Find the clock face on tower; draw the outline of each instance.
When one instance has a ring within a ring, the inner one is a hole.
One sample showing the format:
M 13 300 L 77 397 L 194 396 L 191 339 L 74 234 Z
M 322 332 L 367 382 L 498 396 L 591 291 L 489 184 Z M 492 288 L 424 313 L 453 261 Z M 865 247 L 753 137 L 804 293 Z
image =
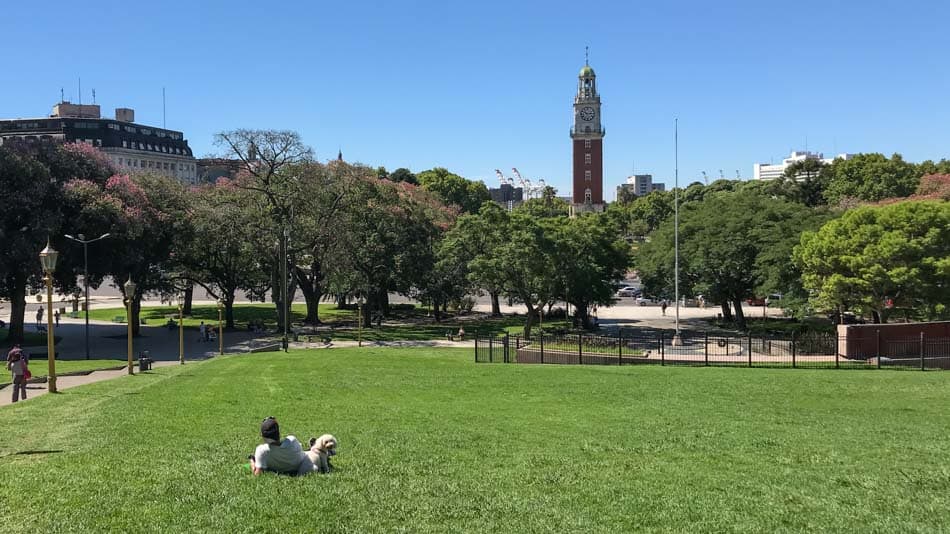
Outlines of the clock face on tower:
M 580 114 L 581 119 L 585 121 L 590 121 L 594 118 L 595 114 L 594 109 L 588 106 L 581 109 Z

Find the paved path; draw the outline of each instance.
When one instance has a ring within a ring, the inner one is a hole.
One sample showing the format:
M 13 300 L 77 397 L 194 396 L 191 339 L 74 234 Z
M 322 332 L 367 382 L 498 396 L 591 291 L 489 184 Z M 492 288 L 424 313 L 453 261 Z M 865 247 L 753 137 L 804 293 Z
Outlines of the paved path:
M 63 390 L 91 383 L 127 375 L 127 368 L 123 367 L 124 368 L 116 370 L 98 371 L 84 375 L 62 376 L 57 376 L 57 390 Z M 28 400 L 44 395 L 48 393 L 47 383 L 36 383 L 27 385 L 27 390 Z M 0 406 L 5 406 L 12 403 L 12 386 L 8 386 L 0 389 Z M 155 362 L 154 367 L 160 367 L 179 364 L 177 362 L 166 361 L 162 362 Z M 135 370 L 138 374 L 137 366 Z

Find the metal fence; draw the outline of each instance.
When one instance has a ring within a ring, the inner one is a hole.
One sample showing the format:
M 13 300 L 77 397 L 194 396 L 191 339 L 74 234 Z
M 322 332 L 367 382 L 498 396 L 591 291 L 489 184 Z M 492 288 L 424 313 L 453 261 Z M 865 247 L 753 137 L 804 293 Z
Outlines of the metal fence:
M 927 338 L 923 335 L 913 339 L 895 340 L 878 343 L 870 353 L 845 355 L 843 349 L 846 340 L 834 333 L 815 333 L 788 336 L 714 335 L 703 333 L 683 333 L 677 338 L 670 332 L 651 333 L 621 331 L 618 335 L 580 334 L 549 334 L 535 335 L 530 338 L 503 333 L 475 336 L 475 362 L 485 363 L 622 365 L 641 364 L 709 366 L 867 369 L 872 368 L 950 369 L 950 338 Z

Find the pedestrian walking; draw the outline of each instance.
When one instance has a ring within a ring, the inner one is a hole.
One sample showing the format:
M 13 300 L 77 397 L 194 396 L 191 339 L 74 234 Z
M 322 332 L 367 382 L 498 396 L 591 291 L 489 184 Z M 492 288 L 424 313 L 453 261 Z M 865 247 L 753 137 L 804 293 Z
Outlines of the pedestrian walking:
M 61 314 L 58 308 L 54 311 L 54 318 L 56 326 L 57 327 L 59 327 L 60 323 Z
M 664 299 L 661 303 L 661 312 L 663 316 L 665 316 L 668 305 L 667 301 L 665 300 Z
M 44 313 L 42 306 L 37 308 L 36 317 L 36 322 L 37 326 L 41 325 L 43 317 L 43 311 Z
M 7 358 L 7 369 L 11 371 L 13 386 L 12 402 L 17 403 L 21 396 L 24 401 L 27 398 L 26 383 L 29 371 L 28 368 L 28 362 L 19 345 L 15 345 L 8 353 Z
M 207 327 L 203 321 L 201 321 L 199 328 L 200 337 L 199 340 L 203 342 L 207 340 Z

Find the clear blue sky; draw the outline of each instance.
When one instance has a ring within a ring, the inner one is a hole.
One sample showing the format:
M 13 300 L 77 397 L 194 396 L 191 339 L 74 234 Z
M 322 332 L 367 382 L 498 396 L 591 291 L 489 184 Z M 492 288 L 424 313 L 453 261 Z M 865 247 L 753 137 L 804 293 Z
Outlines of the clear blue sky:
M 135 2 L 127 1 L 5 2 L 0 17 L 0 34 L 5 44 L 0 79 L 0 118 L 46 116 L 64 88 L 67 99 L 78 100 L 77 78 L 82 78 L 83 102 L 90 102 L 93 87 L 105 113 L 116 107 L 134 107 L 138 123 L 162 125 L 162 86 L 167 92 L 167 127 L 184 131 L 197 156 L 213 153 L 213 133 L 238 127 L 296 129 L 322 160 L 333 158 L 341 147 L 346 160 L 418 171 L 439 165 L 496 187 L 493 169 L 517 167 L 525 177 L 544 179 L 569 194 L 571 103 L 587 44 L 604 104 L 606 188 L 609 192 L 635 168 L 671 185 L 673 177 L 673 119 L 678 116 L 680 183 L 701 179 L 701 173 L 751 176 L 753 162 L 778 161 L 793 149 L 833 152 L 899 152 L 912 161 L 950 157 L 950 41 L 946 36 L 950 5 L 944 2 L 892 1 L 709 2 L 423 1 L 412 2 L 190 1 Z

